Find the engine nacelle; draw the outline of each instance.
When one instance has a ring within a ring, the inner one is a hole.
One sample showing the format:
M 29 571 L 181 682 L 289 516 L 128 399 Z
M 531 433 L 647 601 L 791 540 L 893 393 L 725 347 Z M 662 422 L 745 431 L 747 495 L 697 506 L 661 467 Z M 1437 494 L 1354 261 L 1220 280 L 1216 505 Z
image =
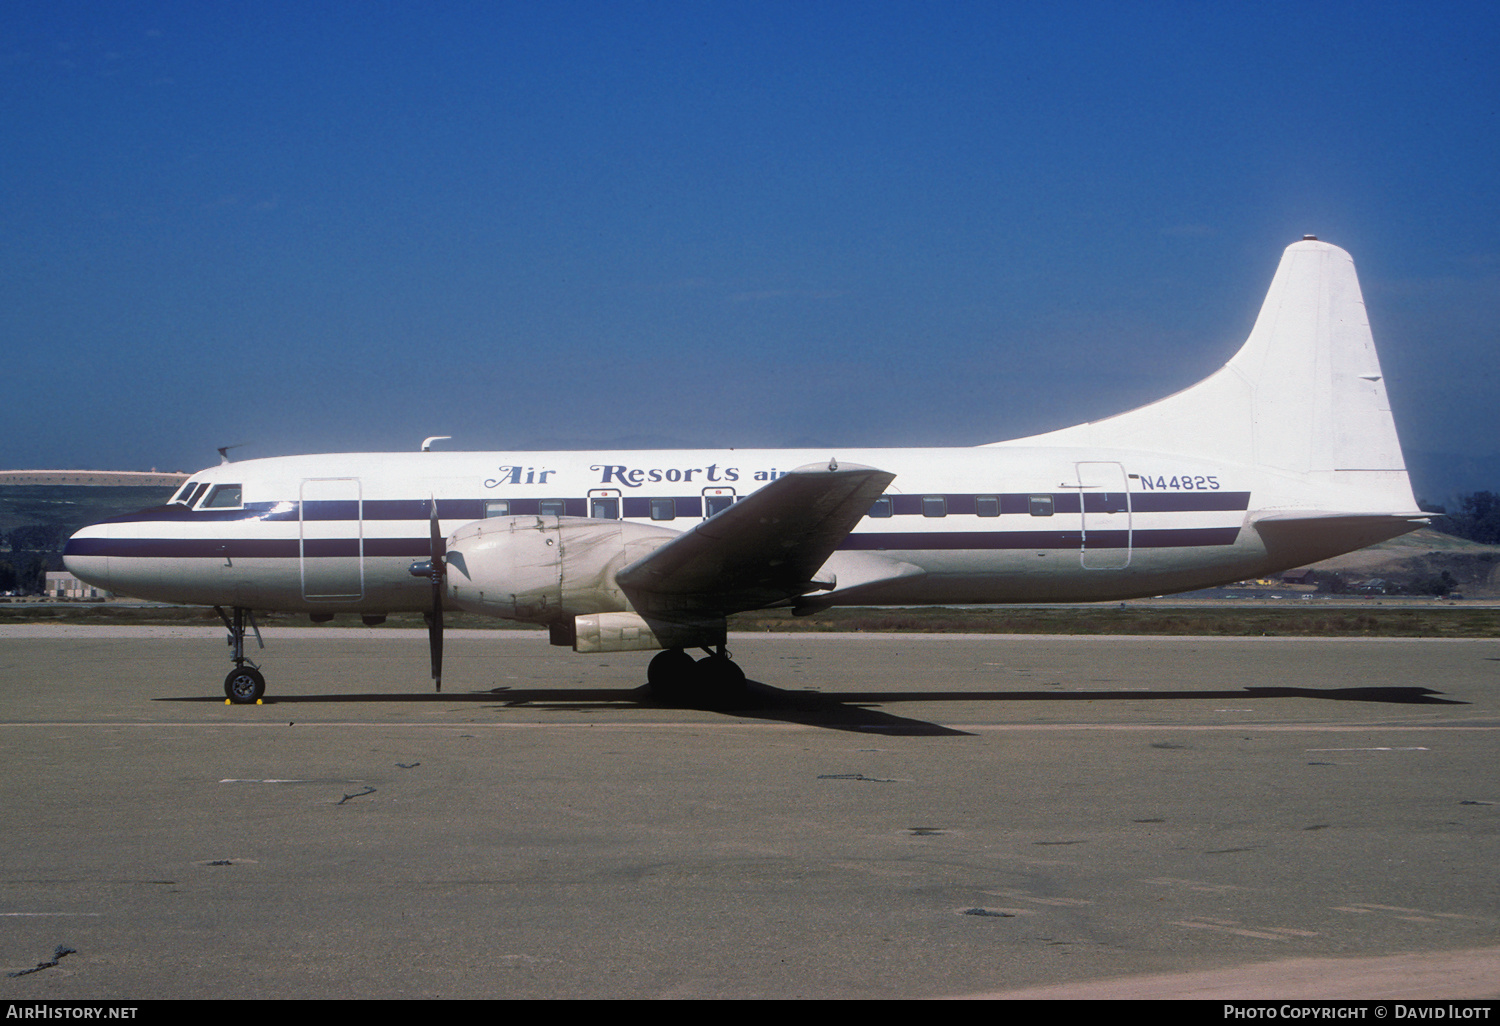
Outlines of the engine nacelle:
M 580 615 L 630 611 L 631 605 L 615 581 L 616 572 L 679 535 L 673 530 L 616 520 L 529 515 L 480 519 L 461 528 L 450 539 L 447 554 L 447 597 L 466 611 L 539 624 L 573 626 L 573 619 Z
M 581 653 L 636 651 L 670 648 L 706 648 L 725 644 L 726 622 L 723 617 L 705 619 L 686 623 L 646 618 L 634 612 L 606 612 L 575 616 L 572 636 L 572 648 Z

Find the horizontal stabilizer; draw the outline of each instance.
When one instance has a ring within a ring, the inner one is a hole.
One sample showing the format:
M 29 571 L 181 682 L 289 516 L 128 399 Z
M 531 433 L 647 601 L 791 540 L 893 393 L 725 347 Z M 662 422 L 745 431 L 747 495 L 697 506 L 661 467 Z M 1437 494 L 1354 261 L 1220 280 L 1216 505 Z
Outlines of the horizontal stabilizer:
M 1251 518 L 1249 525 L 1260 537 L 1269 556 L 1282 568 L 1292 568 L 1325 558 L 1329 552 L 1350 551 L 1397 537 L 1429 524 L 1429 518 L 1418 515 L 1390 514 L 1354 514 L 1335 512 L 1297 510 L 1262 513 Z

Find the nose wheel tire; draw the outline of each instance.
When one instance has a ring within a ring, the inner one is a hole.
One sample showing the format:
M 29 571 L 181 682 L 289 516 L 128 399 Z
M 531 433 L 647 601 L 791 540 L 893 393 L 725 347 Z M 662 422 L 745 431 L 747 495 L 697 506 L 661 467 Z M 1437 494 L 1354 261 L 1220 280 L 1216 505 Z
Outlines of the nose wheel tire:
M 248 666 L 242 666 L 234 669 L 225 677 L 224 688 L 226 696 L 232 704 L 253 704 L 262 698 L 265 690 L 265 681 L 263 675 L 255 668 Z

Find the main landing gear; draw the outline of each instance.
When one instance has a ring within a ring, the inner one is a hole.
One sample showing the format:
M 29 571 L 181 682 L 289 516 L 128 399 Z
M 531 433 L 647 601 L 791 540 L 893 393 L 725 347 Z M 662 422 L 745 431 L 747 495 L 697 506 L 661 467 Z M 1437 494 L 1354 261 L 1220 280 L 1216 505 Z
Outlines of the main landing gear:
M 214 606 L 229 633 L 228 644 L 231 648 L 235 668 L 225 677 L 224 686 L 226 697 L 231 704 L 255 704 L 263 697 L 265 689 L 265 679 L 257 667 L 244 656 L 244 642 L 247 621 L 250 630 L 254 632 L 258 644 L 262 649 L 264 645 L 254 618 L 253 611 L 234 606 L 232 618 L 220 606 Z
M 705 657 L 696 660 L 681 647 L 662 651 L 651 660 L 647 672 L 648 683 L 657 699 L 668 703 L 691 705 L 714 709 L 733 708 L 748 696 L 745 673 L 731 658 L 725 646 L 720 645 L 713 649 L 704 648 Z M 232 613 L 214 606 L 228 632 L 227 642 L 232 651 L 231 658 L 235 665 L 223 681 L 226 699 L 233 704 L 256 704 L 264 697 L 265 679 L 259 668 L 245 656 L 246 631 L 253 633 L 260 648 L 265 647 L 251 609 L 233 606 Z
M 647 680 L 654 694 L 663 701 L 678 704 L 703 704 L 710 708 L 729 708 L 742 701 L 747 693 L 745 673 L 731 658 L 725 647 L 721 645 L 715 650 L 703 649 L 707 654 L 704 658 L 696 660 L 681 648 L 665 650 L 654 657 L 648 666 Z

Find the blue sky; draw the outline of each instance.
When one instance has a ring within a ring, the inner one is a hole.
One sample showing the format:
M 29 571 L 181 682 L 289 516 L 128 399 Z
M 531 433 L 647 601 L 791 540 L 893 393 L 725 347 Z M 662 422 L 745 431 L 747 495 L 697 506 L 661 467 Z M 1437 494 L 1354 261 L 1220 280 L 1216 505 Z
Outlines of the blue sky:
M 7 402 L 0 404 L 0 467 L 200 468 L 233 442 L 240 458 L 312 451 L 410 449 L 433 433 L 469 449 L 660 445 L 937 445 L 991 442 L 1119 412 L 1187 385 L 1225 362 L 1248 331 L 1284 246 L 1310 232 L 1354 254 L 1406 448 L 1483 457 L 1497 452 L 1496 345 L 1500 321 L 1500 8 L 1493 4 L 923 3 L 25 3 L 3 0 L 0 13 L 0 331 Z

